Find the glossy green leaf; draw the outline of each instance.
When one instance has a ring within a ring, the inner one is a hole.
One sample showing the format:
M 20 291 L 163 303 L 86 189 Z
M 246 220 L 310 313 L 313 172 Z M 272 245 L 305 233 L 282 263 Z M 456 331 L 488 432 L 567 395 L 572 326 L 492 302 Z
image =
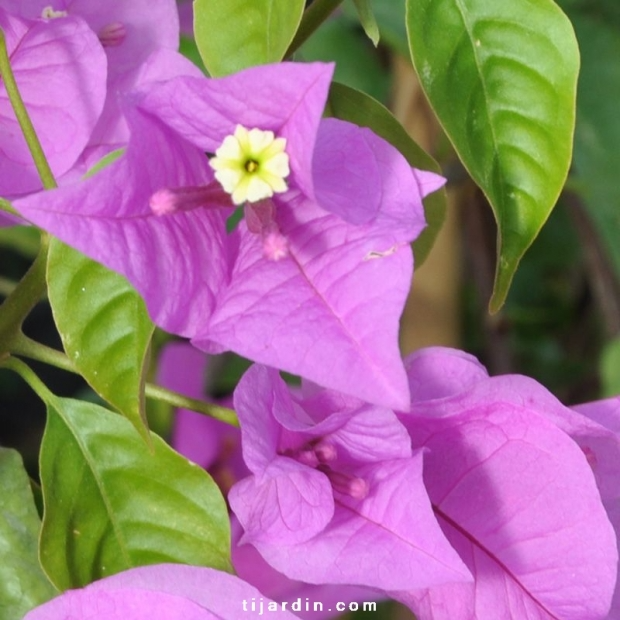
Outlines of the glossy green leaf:
M 591 17 L 575 15 L 573 21 L 577 34 L 582 56 L 582 68 L 579 81 L 577 119 L 574 160 L 575 186 L 581 196 L 617 276 L 620 280 L 620 117 L 617 104 L 620 100 L 620 30 L 611 26 L 605 21 Z
M 41 452 L 41 479 L 45 508 L 40 549 L 42 566 L 59 590 L 82 586 L 92 581 L 136 566 L 169 562 L 184 563 L 230 570 L 230 539 L 227 507 L 219 489 L 207 473 L 175 452 L 159 437 L 152 435 L 151 451 L 127 420 L 99 406 L 75 400 L 47 397 L 48 419 Z
M 97 393 L 127 417 L 147 439 L 148 435 L 144 406 L 144 380 L 147 352 L 154 327 L 148 316 L 143 300 L 124 278 L 53 238 L 50 247 L 48 266 L 48 293 L 54 316 L 65 350 L 75 366 Z
M 41 524 L 37 512 L 30 487 L 30 483 L 19 454 L 13 450 L 0 448 L 0 620 L 17 620 L 34 607 L 54 597 L 57 593 L 42 571 L 38 561 L 38 538 Z
M 366 34 L 375 46 L 375 48 L 378 44 L 380 39 L 380 34 L 378 25 L 374 15 L 371 0 L 352 0 L 356 9 L 363 28 Z
M 579 60 L 577 44 L 569 20 L 551 0 L 512 0 L 508 2 L 493 0 L 407 0 L 407 26 L 412 58 L 423 87 L 436 114 L 472 177 L 490 200 L 498 225 L 498 262 L 490 310 L 497 311 L 504 301 L 520 259 L 537 235 L 552 209 L 564 184 L 570 163 L 575 112 L 575 97 Z
M 194 37 L 181 35 L 179 47 L 179 53 L 180 53 L 206 73 L 206 68 L 203 62 Z
M 384 106 L 367 95 L 341 84 L 333 83 L 330 89 L 327 111 L 331 116 L 371 129 L 399 150 L 404 156 L 412 167 L 431 171 L 441 174 L 441 170 L 437 162 L 420 147 L 408 134 L 402 126 Z M 423 263 L 431 248 L 445 218 L 446 206 L 446 191 L 442 189 L 424 198 L 424 206 L 427 226 L 413 246 L 417 267 Z
M 305 4 L 304 0 L 194 0 L 194 32 L 197 45 L 208 72 L 215 77 L 221 77 L 251 66 L 281 61 L 293 38 L 301 20 Z
M 405 24 L 405 0 L 374 0 L 373 4 L 374 14 L 379 26 L 383 43 L 388 45 L 400 53 L 406 55 L 408 51 Z

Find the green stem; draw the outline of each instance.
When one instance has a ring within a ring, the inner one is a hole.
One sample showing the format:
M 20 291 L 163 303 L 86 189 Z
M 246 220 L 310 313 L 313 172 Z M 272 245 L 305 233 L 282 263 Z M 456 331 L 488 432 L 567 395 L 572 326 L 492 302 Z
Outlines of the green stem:
M 23 321 L 46 291 L 46 268 L 49 239 L 44 233 L 41 240 L 40 250 L 33 264 L 24 277 L 0 307 L 0 353 L 9 350 L 11 340 L 20 333 Z M 13 74 L 8 54 L 4 32 L 0 28 L 0 77 L 3 82 L 13 109 L 45 189 L 51 189 L 57 187 L 56 181 L 44 153 L 34 127 L 28 114 Z
M 31 339 L 20 331 L 13 339 L 11 349 L 12 354 L 23 356 L 31 359 L 36 360 L 72 373 L 79 374 L 69 357 L 62 352 L 42 344 Z
M 162 387 L 155 384 L 147 383 L 145 387 L 145 393 L 148 398 L 159 400 L 177 408 L 189 409 L 208 416 L 233 426 L 240 426 L 235 411 L 225 407 L 190 398 Z
M 4 211 L 12 215 L 19 215 L 17 211 L 13 208 L 10 202 L 2 198 L 0 198 L 0 210 Z
M 57 187 L 55 179 L 45 155 L 20 93 L 12 71 L 8 54 L 4 32 L 0 28 L 0 76 L 4 83 L 9 99 L 29 149 L 32 155 L 36 167 L 45 189 L 51 189 Z
M 319 27 L 333 12 L 344 0 L 315 0 L 304 13 L 298 30 L 285 55 L 286 58 L 290 57 Z
M 25 275 L 0 307 L 0 352 L 8 350 L 12 341 L 20 332 L 23 321 L 46 291 L 46 268 L 49 243 L 49 237 L 43 233 L 41 240 L 41 245 L 37 257 Z
M 228 408 L 187 397 L 178 393 L 151 383 L 145 383 L 145 394 L 147 398 L 161 401 L 178 408 L 188 409 L 213 418 L 234 426 L 239 426 L 235 412 Z M 20 332 L 18 336 L 13 339 L 12 346 L 12 353 L 37 360 L 73 373 L 80 374 L 68 357 L 64 353 L 41 344 L 29 338 Z
M 32 369 L 25 363 L 21 360 L 13 357 L 9 357 L 5 359 L 0 359 L 0 368 L 6 368 L 14 371 L 22 377 L 42 400 L 46 403 L 53 399 L 53 395 Z

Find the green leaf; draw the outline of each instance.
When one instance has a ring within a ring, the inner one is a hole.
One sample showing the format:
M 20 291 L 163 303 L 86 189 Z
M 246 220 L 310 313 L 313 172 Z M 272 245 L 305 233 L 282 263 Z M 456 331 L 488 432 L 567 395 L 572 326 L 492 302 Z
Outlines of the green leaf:
M 370 0 L 353 0 L 356 9 L 362 26 L 364 31 L 375 47 L 378 45 L 380 38 L 380 34 L 378 25 L 374 15 L 372 6 Z
M 382 36 L 383 43 L 388 45 L 403 55 L 408 55 L 408 50 L 407 39 L 405 27 L 405 0 L 374 0 L 373 4 L 374 14 L 377 20 Z
M 620 30 L 599 19 L 576 15 L 573 19 L 579 42 L 582 56 L 582 68 L 579 81 L 577 118 L 574 161 L 575 186 L 582 198 L 616 274 L 620 280 L 620 159 L 618 154 L 620 143 L 620 116 L 617 111 L 620 98 Z
M 148 441 L 148 433 L 144 403 L 144 389 L 146 356 L 154 327 L 148 316 L 143 300 L 124 278 L 55 239 L 51 240 L 48 261 L 48 293 L 54 316 L 65 350 L 75 366 L 97 393 L 128 418 Z
M 217 486 L 206 472 L 175 452 L 157 436 L 152 436 L 153 450 L 149 449 L 127 420 L 99 406 L 79 401 L 48 396 L 48 419 L 41 452 L 41 479 L 45 508 L 40 549 L 42 565 L 53 583 L 61 590 L 83 586 L 95 580 L 133 567 L 157 563 L 174 562 L 231 570 L 229 520 L 226 504 Z
M 281 61 L 297 30 L 304 10 L 305 0 L 194 0 L 194 34 L 200 54 L 210 75 L 219 77 L 233 73 L 248 67 Z
M 489 199 L 498 223 L 498 261 L 493 295 L 490 304 L 491 311 L 497 311 L 504 301 L 520 259 L 537 235 L 552 209 L 564 184 L 570 163 L 575 112 L 575 95 L 579 61 L 577 44 L 569 20 L 551 0 L 512 0 L 508 2 L 493 0 L 407 0 L 407 27 L 413 63 L 432 106 L 468 171 Z
M 441 169 L 435 160 L 429 155 L 411 138 L 403 127 L 383 105 L 365 94 L 338 83 L 332 83 L 328 99 L 327 112 L 332 116 L 364 127 L 368 127 L 399 150 L 412 167 L 431 171 L 441 174 Z M 446 191 L 442 189 L 424 198 L 424 206 L 427 226 L 413 245 L 416 262 L 418 267 L 424 262 L 444 221 L 446 209 Z
M 38 561 L 37 545 L 40 528 L 40 522 L 34 502 L 27 473 L 24 469 L 20 455 L 14 450 L 0 448 L 0 620 L 15 620 L 22 617 L 28 611 L 54 597 L 57 593 L 42 571 Z
M 181 35 L 180 39 L 179 52 L 180 53 L 187 58 L 197 66 L 204 72 L 207 72 L 203 62 L 194 37 L 192 37 Z

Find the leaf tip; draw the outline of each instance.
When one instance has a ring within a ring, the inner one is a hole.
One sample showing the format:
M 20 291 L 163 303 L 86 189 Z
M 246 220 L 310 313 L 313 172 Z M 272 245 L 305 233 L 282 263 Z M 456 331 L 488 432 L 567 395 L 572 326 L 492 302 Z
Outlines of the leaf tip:
M 132 424 L 139 434 L 145 443 L 150 454 L 153 455 L 155 454 L 155 447 L 152 440 L 151 434 L 148 427 L 145 423 L 135 422 L 132 419 Z
M 491 315 L 496 314 L 503 306 L 505 302 L 517 268 L 519 260 L 508 260 L 500 254 L 497 265 L 493 290 L 489 303 L 488 310 Z
M 505 302 L 506 298 L 506 294 L 498 291 L 494 289 L 493 293 L 489 302 L 488 311 L 490 315 L 495 315 L 503 306 Z

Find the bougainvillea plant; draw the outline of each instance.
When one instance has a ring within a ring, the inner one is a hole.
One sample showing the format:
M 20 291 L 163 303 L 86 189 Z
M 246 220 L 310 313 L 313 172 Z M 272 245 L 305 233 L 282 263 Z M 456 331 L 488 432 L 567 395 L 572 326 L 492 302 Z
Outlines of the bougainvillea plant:
M 552 0 L 405 0 L 258 0 L 130 1 L 0 0 L 0 224 L 4 239 L 28 239 L 38 248 L 27 271 L 15 281 L 0 275 L 0 376 L 21 377 L 46 406 L 46 426 L 35 460 L 25 467 L 18 451 L 0 445 L 0 620 L 170 618 L 325 617 L 406 607 L 420 620 L 615 620 L 620 612 L 616 590 L 620 488 L 619 398 L 568 408 L 534 379 L 515 374 L 492 377 L 473 355 L 453 348 L 429 347 L 403 357 L 398 333 L 414 270 L 420 268 L 443 225 L 447 173 L 410 136 L 390 112 L 355 84 L 336 48 L 321 47 L 322 33 L 345 20 L 356 38 L 363 31 L 376 46 L 384 31 L 390 40 L 381 56 L 407 52 L 455 163 L 481 189 L 497 221 L 497 260 L 489 311 L 501 309 L 521 260 L 545 223 L 565 185 L 572 154 L 579 52 L 571 21 Z M 24 333 L 38 305 L 49 304 L 60 343 L 56 347 Z M 67 399 L 47 377 L 40 362 L 82 377 L 81 395 Z

